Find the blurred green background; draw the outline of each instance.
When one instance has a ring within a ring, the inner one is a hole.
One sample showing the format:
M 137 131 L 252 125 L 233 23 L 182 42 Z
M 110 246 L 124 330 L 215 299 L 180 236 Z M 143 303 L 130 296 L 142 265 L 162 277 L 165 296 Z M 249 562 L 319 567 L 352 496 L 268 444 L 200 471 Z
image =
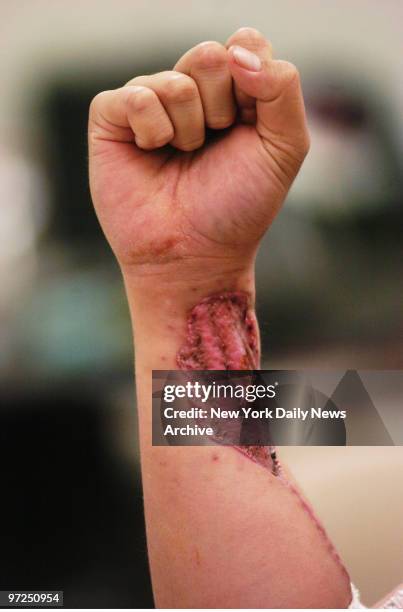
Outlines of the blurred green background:
M 264 367 L 403 368 L 403 252 L 402 161 L 403 138 L 402 37 L 403 5 L 399 0 L 277 1 L 128 1 L 17 0 L 1 2 L 2 91 L 0 98 L 0 385 L 0 421 L 2 501 L 1 516 L 0 589 L 65 589 L 65 605 L 84 607 L 142 607 L 153 606 L 146 561 L 132 371 L 132 341 L 127 308 L 119 271 L 98 225 L 90 201 L 87 176 L 86 124 L 89 101 L 99 90 L 115 88 L 135 75 L 169 69 L 186 49 L 206 39 L 224 40 L 240 26 L 255 26 L 272 40 L 276 56 L 295 62 L 301 73 L 312 140 L 311 151 L 280 215 L 262 244 L 257 266 L 258 310 L 262 331 Z

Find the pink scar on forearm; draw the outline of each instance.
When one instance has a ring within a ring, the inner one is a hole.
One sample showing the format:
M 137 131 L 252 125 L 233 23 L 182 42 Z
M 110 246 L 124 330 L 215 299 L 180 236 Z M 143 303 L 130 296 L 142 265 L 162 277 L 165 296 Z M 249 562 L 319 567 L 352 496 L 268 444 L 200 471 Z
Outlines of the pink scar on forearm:
M 247 293 L 241 292 L 228 292 L 210 296 L 204 299 L 192 309 L 188 317 L 186 341 L 177 356 L 177 364 L 181 370 L 252 370 L 259 367 L 259 347 L 257 322 L 250 304 L 250 299 Z M 235 448 L 252 460 L 270 469 L 275 476 L 280 474 L 280 466 L 274 447 L 248 446 L 240 446 Z
M 177 355 L 177 363 L 180 369 L 187 370 L 241 370 L 256 369 L 259 364 L 259 351 L 258 334 L 256 320 L 252 311 L 248 294 L 241 292 L 229 292 L 211 296 L 204 299 L 192 309 L 188 317 L 186 342 Z

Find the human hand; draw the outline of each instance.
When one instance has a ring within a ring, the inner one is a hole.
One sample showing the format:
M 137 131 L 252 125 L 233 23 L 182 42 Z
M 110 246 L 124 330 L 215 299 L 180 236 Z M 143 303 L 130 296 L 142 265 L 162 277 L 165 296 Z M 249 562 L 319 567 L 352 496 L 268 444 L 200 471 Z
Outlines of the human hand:
M 278 211 L 308 150 L 309 142 L 300 82 L 296 68 L 288 62 L 273 60 L 270 43 L 253 28 L 242 28 L 233 34 L 224 46 L 216 42 L 204 42 L 186 52 L 171 71 L 134 78 L 122 88 L 98 94 L 91 103 L 89 122 L 90 183 L 93 200 L 100 222 L 125 275 L 139 275 L 150 266 L 170 275 L 178 268 L 183 277 L 197 269 L 200 274 L 210 274 L 213 268 L 241 268 L 253 261 L 258 243 Z M 214 138 L 206 138 L 206 128 L 214 134 Z

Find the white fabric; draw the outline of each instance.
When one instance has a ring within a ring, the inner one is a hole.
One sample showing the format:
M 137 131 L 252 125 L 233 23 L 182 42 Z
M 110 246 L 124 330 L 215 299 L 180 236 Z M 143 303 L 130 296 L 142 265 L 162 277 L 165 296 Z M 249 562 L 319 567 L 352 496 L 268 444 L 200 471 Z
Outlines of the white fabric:
M 399 589 L 388 599 L 384 603 L 381 609 L 403 609 L 403 589 Z M 349 609 L 366 609 L 366 606 L 363 605 L 360 600 L 360 595 L 358 589 L 351 582 L 352 600 L 349 606 Z
M 365 609 L 366 607 L 361 603 L 360 599 L 360 595 L 358 590 L 353 583 L 351 583 L 352 599 L 352 600 L 349 606 L 349 609 Z
M 397 591 L 384 603 L 383 608 L 388 609 L 403 609 L 403 589 L 400 589 Z

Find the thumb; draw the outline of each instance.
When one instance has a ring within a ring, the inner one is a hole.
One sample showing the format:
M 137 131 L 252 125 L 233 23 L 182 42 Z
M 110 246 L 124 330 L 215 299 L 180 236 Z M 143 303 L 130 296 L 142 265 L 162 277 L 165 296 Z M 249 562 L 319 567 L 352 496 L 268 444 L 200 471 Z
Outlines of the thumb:
M 271 60 L 262 64 L 258 56 L 243 47 L 233 45 L 228 51 L 228 65 L 235 83 L 243 92 L 256 99 L 256 110 L 257 114 L 256 129 L 266 148 L 272 152 L 274 147 L 295 157 L 301 163 L 309 148 L 309 139 L 303 98 L 299 75 L 298 71 L 294 65 L 286 61 L 278 60 Z

